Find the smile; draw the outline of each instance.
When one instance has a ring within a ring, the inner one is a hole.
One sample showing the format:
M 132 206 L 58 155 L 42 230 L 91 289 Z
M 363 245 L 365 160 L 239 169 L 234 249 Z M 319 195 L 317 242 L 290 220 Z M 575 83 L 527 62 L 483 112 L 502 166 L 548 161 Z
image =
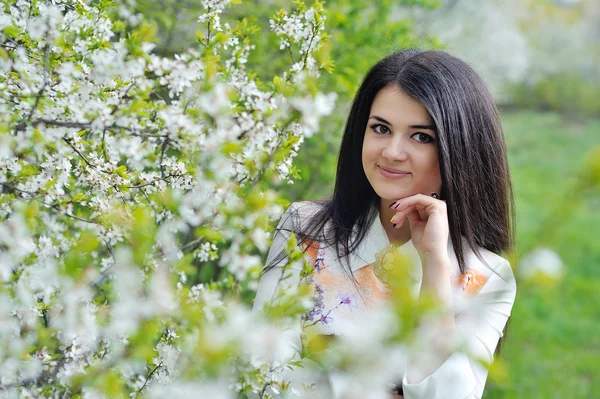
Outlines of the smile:
M 388 169 L 378 166 L 378 169 L 381 175 L 387 178 L 392 179 L 401 179 L 407 177 L 411 175 L 410 173 L 398 173 L 391 171 Z

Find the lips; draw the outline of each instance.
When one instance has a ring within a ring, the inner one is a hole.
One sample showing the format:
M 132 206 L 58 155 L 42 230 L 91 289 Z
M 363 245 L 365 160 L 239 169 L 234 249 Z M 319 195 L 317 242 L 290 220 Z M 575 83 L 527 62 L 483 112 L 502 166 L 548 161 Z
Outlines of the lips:
M 380 175 L 384 177 L 386 179 L 397 180 L 401 180 L 406 179 L 411 176 L 411 173 L 395 169 L 382 167 L 378 165 L 378 170 Z
M 404 174 L 411 174 L 408 172 L 391 168 L 383 167 L 378 165 L 379 168 L 389 173 L 401 175 Z

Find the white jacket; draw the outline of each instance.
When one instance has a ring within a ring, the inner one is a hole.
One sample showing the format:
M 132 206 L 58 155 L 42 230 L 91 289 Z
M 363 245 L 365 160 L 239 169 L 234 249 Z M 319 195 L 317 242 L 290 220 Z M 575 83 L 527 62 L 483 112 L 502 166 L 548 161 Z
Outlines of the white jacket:
M 408 384 L 405 373 L 403 380 L 404 399 L 462 399 L 481 398 L 488 372 L 481 362 L 491 364 L 495 349 L 511 312 L 516 293 L 516 283 L 509 263 L 506 259 L 480 247 L 481 255 L 489 267 L 476 257 L 467 244 L 463 243 L 465 258 L 469 270 L 465 275 L 460 273 L 451 243 L 449 242 L 449 253 L 452 265 L 453 294 L 456 328 L 467 338 L 468 354 L 461 351 L 454 352 L 436 371 L 417 384 Z M 314 265 L 313 280 L 323 288 L 321 306 L 313 315 L 313 320 L 318 321 L 313 327 L 323 334 L 343 334 L 357 314 L 377 306 L 386 300 L 384 285 L 374 272 L 372 265 L 376 259 L 376 255 L 389 246 L 390 242 L 378 216 L 377 216 L 359 247 L 350 256 L 350 267 L 360 286 L 361 295 L 357 295 L 355 286 L 344 271 L 334 249 L 321 244 L 307 251 Z M 267 258 L 268 265 L 284 247 L 290 233 L 279 229 L 293 230 L 297 223 L 304 223 L 321 206 L 310 202 L 298 202 L 291 205 L 281 219 Z M 281 268 L 275 267 L 263 275 L 259 283 L 254 305 L 255 310 L 260 311 L 264 303 L 270 301 L 274 296 L 280 280 Z M 410 240 L 399 249 L 412 257 L 416 266 L 413 271 L 414 283 L 412 294 L 419 296 L 422 276 L 420 258 Z M 285 284 L 297 284 L 299 280 L 300 262 L 292 268 L 297 272 Z M 474 300 L 478 300 L 477 313 L 471 312 L 469 303 Z M 335 378 L 330 376 L 328 381 L 335 398 Z M 299 337 L 292 337 L 296 350 L 301 350 Z M 344 300 L 353 306 L 338 306 Z

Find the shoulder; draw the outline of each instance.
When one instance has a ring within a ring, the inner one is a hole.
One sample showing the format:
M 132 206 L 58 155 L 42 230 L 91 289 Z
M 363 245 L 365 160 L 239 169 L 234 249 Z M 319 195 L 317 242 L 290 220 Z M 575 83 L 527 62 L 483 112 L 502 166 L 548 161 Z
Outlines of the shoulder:
M 457 283 L 463 291 L 474 294 L 477 294 L 485 288 L 485 291 L 506 291 L 510 292 L 513 299 L 516 294 L 516 282 L 512 268 L 509 261 L 505 258 L 493 252 L 482 247 L 478 247 L 480 257 L 471 249 L 464 238 L 463 245 L 465 260 L 468 269 L 466 273 L 460 274 L 456 264 Z
M 278 229 L 282 229 L 297 232 L 303 231 L 313 216 L 315 216 L 324 207 L 325 203 L 324 201 L 298 201 L 292 203 L 283 214 L 278 225 Z
M 324 201 L 311 201 L 305 200 L 307 201 L 301 201 L 293 202 L 288 209 L 288 212 L 292 212 L 297 214 L 300 217 L 304 218 L 313 216 L 315 214 L 323 208 L 326 202 Z

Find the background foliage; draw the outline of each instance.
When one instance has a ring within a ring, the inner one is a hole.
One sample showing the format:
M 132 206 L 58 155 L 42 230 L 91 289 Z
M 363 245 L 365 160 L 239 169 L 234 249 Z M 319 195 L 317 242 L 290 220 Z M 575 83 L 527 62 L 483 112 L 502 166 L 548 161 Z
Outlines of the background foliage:
M 540 0 L 520 1 L 432 1 L 428 0 L 365 2 L 334 0 L 325 2 L 326 30 L 329 37 L 315 54 L 327 74 L 307 83 L 307 92 L 335 92 L 338 96 L 333 114 L 321 121 L 319 130 L 304 142 L 288 174 L 301 177 L 289 185 L 272 171 L 257 180 L 257 190 L 243 189 L 236 194 L 250 199 L 248 207 L 259 214 L 277 214 L 268 204 L 284 205 L 294 200 L 324 198 L 331 193 L 338 147 L 349 105 L 362 76 L 376 60 L 398 48 L 418 45 L 425 48 L 445 48 L 469 61 L 488 79 L 501 105 L 516 196 L 517 212 L 517 247 L 513 264 L 519 277 L 519 290 L 502 359 L 491 369 L 485 398 L 561 397 L 592 398 L 600 391 L 598 383 L 600 347 L 596 327 L 600 321 L 600 251 L 599 238 L 600 174 L 600 77 L 597 66 L 600 60 L 600 6 L 593 0 L 566 2 Z M 200 1 L 136 1 L 126 0 L 114 3 L 98 2 L 115 23 L 114 32 L 125 39 L 130 51 L 143 53 L 143 42 L 155 42 L 153 53 L 169 59 L 197 47 L 207 31 L 198 24 L 198 16 L 206 12 Z M 140 332 L 129 338 L 141 351 L 127 355 L 133 362 L 129 380 L 101 364 L 76 381 L 76 386 L 111 393 L 141 389 L 147 380 L 166 377 L 158 372 L 164 359 L 175 359 L 168 345 L 174 342 L 176 319 L 166 323 L 149 317 Z M 247 21 L 243 33 L 254 47 L 244 62 L 257 80 L 275 91 L 284 89 L 268 86 L 299 57 L 299 44 L 293 44 L 291 55 L 279 49 L 280 37 L 259 33 L 269 30 L 269 19 L 281 8 L 294 8 L 290 1 L 246 1 L 228 10 L 231 23 Z M 210 295 L 212 291 L 196 288 L 202 283 L 214 290 L 232 292 L 248 304 L 252 298 L 251 283 L 237 284 L 234 271 L 220 267 L 215 248 L 192 246 L 194 254 L 177 260 L 174 268 L 191 274 L 180 296 L 199 299 L 207 307 L 202 312 L 190 304 L 183 319 L 202 320 L 208 313 L 219 319 L 222 299 Z M 84 275 L 84 263 L 95 261 L 84 253 L 92 251 L 100 259 L 113 257 L 109 247 L 86 235 L 68 238 L 80 249 L 64 257 L 68 273 Z M 10 225 L 3 218 L 2 231 L 18 238 L 23 225 L 35 231 L 41 205 L 30 202 L 21 209 L 26 218 Z M 51 351 L 59 352 L 60 341 L 38 326 L 35 333 L 50 352 L 38 354 L 44 362 L 64 361 Z M 543 258 L 528 263 L 521 260 L 535 248 L 551 248 L 561 265 L 549 271 Z M 140 250 L 160 232 L 150 227 L 136 230 L 127 245 Z M 194 348 L 215 360 L 212 375 L 222 370 L 217 366 L 231 348 L 225 345 L 214 351 L 199 344 Z M 178 194 L 151 195 L 167 211 L 177 214 Z M 257 265 L 248 273 L 257 277 L 259 251 L 249 247 L 265 241 L 256 236 L 241 245 Z M 180 236 L 182 246 L 200 236 L 220 240 L 215 230 L 198 228 L 189 236 Z M 141 211 L 131 214 L 137 226 L 151 226 L 156 214 Z M 82 217 L 91 216 L 66 199 L 57 209 Z M 149 102 L 168 97 L 169 87 L 157 88 L 153 96 L 141 93 L 141 100 Z M 111 288 L 97 284 L 102 294 L 96 302 L 102 316 L 103 300 L 112 298 Z M 127 111 L 143 116 L 149 105 L 128 101 Z M 269 218 L 256 218 L 256 227 L 268 231 Z M 271 188 L 274 196 L 265 201 L 258 192 Z M 35 305 L 45 321 L 46 302 Z M 18 32 L 2 26 L 4 36 L 18 36 Z M 289 154 L 297 142 L 291 137 L 284 152 Z M 205 51 L 201 60 L 212 66 L 210 52 Z M 227 215 L 238 224 L 247 223 L 234 215 L 239 209 Z M 38 169 L 26 169 L 22 177 L 34 176 Z M 167 156 L 178 157 L 177 148 L 168 148 Z M 164 344 L 160 353 L 152 349 L 159 340 Z M 36 96 L 34 91 L 25 102 L 33 106 Z M 9 201 L 4 194 L 0 203 L 5 211 Z M 220 321 L 232 329 L 237 325 L 228 319 Z M 2 126 L 6 135 L 14 120 Z M 528 279 L 531 270 L 545 272 Z M 129 172 L 115 168 L 116 177 Z M 126 253 L 116 256 L 127 264 Z M 160 147 L 152 160 L 157 161 L 161 154 Z M 134 263 L 143 266 L 144 260 L 134 258 Z M 300 113 L 295 113 L 293 121 L 300 121 Z M 3 2 L 5 10 L 14 2 Z M 177 172 L 176 161 L 169 165 Z
M 552 248 L 562 259 L 561 278 L 552 278 L 532 283 L 520 277 L 517 298 L 502 361 L 491 373 L 485 398 L 557 397 L 592 398 L 600 389 L 596 376 L 600 373 L 596 360 L 600 354 L 600 344 L 594 331 L 600 320 L 600 268 L 599 221 L 600 193 L 598 189 L 600 154 L 600 68 L 600 4 L 592 0 L 566 1 L 531 0 L 527 1 L 414 1 L 370 3 L 333 0 L 326 3 L 329 18 L 327 28 L 332 37 L 331 58 L 335 65 L 334 73 L 321 81 L 321 86 L 339 93 L 336 111 L 323 121 L 320 132 L 305 142 L 296 162 L 301 178 L 282 192 L 290 200 L 325 198 L 331 194 L 339 143 L 351 99 L 363 75 L 376 60 L 396 49 L 416 45 L 426 48 L 444 48 L 468 60 L 489 82 L 501 106 L 517 203 L 517 249 L 513 265 L 518 272 L 519 260 L 537 246 Z M 259 20 L 271 4 L 247 2 L 248 12 Z M 280 6 L 286 2 L 270 2 Z

